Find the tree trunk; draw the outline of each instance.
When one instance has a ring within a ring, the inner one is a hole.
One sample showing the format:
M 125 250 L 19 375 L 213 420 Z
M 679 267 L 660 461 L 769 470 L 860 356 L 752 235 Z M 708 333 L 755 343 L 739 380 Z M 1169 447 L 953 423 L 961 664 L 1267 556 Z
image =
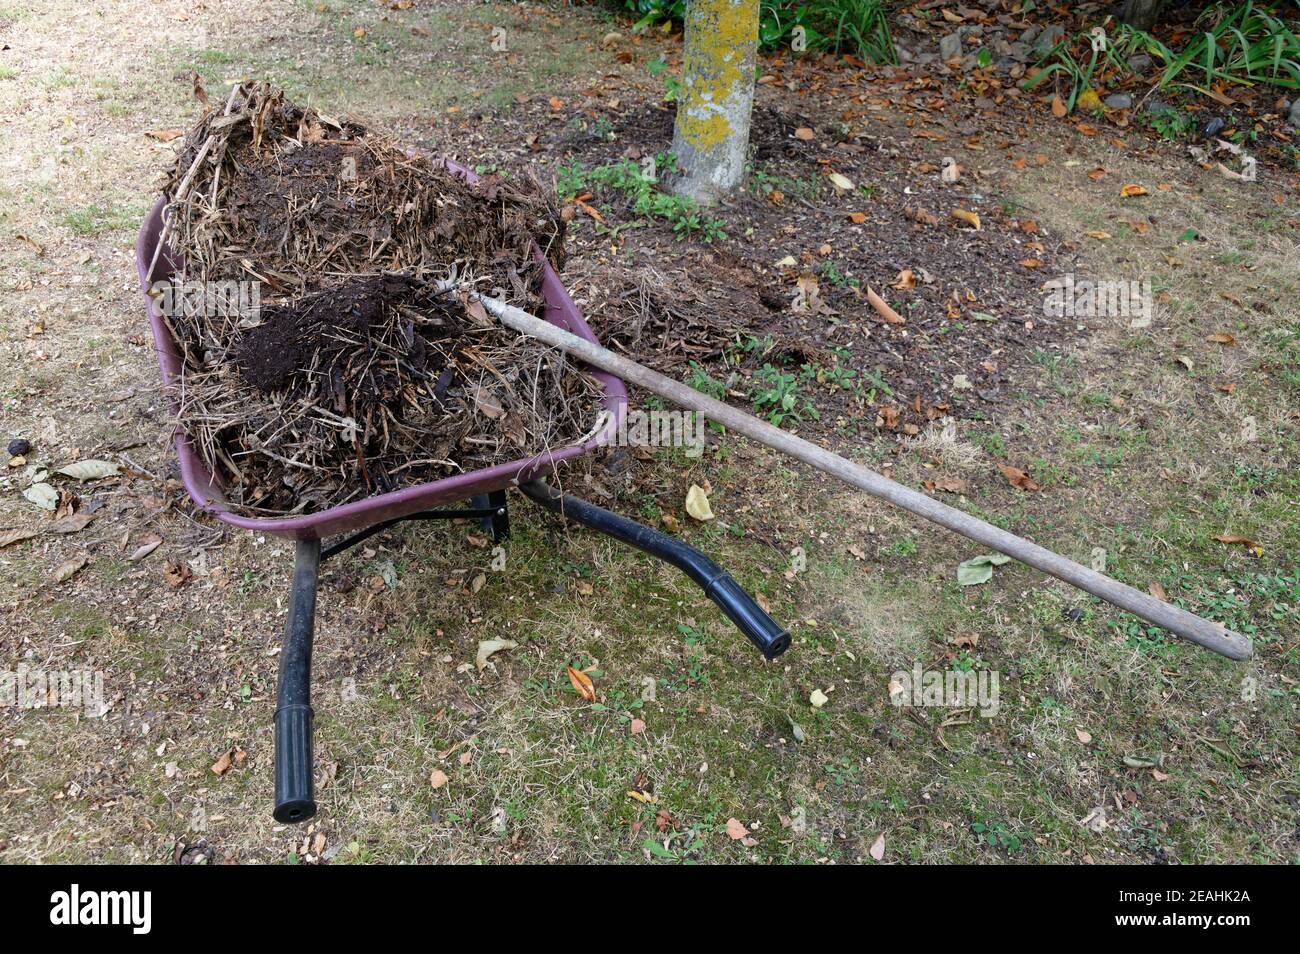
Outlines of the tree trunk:
M 1153 27 L 1165 0 L 1125 0 L 1120 17 L 1121 21 L 1131 26 L 1144 31 L 1150 31 Z
M 673 190 L 709 205 L 743 181 L 753 100 L 760 0 L 687 0 L 685 19 L 685 45 L 683 87 L 677 106 L 673 149 L 681 174 Z

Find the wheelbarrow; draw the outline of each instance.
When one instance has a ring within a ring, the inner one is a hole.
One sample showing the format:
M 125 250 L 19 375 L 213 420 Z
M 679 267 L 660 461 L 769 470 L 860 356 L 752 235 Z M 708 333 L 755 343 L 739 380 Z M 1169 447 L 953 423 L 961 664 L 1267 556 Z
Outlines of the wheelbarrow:
M 509 489 L 514 488 L 546 509 L 634 547 L 685 572 L 769 660 L 788 649 L 790 637 L 725 570 L 698 550 L 677 539 L 555 489 L 546 481 L 564 465 L 607 444 L 617 435 L 629 398 L 623 380 L 609 373 L 588 369 L 603 390 L 606 427 L 589 440 L 539 455 L 385 493 L 309 514 L 278 517 L 248 517 L 232 511 L 217 477 L 208 469 L 181 428 L 173 435 L 183 484 L 197 507 L 225 524 L 295 540 L 295 554 L 280 664 L 275 717 L 274 818 L 281 823 L 302 823 L 317 814 L 313 785 L 313 711 L 310 700 L 311 661 L 320 562 L 343 552 L 376 533 L 404 521 L 477 518 L 494 542 L 509 535 Z M 180 260 L 163 244 L 165 200 L 160 199 L 146 218 L 137 240 L 136 260 L 165 388 L 181 374 L 181 352 L 150 288 L 174 275 Z M 596 345 L 596 339 L 552 267 L 544 262 L 541 285 L 545 321 Z M 448 163 L 451 170 L 472 181 L 473 173 Z

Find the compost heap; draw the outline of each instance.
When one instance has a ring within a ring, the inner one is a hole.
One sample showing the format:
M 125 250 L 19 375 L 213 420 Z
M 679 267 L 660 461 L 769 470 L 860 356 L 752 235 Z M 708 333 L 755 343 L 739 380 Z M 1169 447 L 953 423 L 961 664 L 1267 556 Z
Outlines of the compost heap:
M 261 304 L 250 310 L 250 295 L 206 293 L 201 303 L 166 309 L 184 364 L 177 391 L 180 422 L 235 510 L 252 515 L 307 513 L 398 488 L 543 453 L 575 442 L 596 420 L 601 390 L 559 352 L 499 326 L 461 292 L 437 293 L 434 284 L 450 274 L 536 314 L 541 311 L 539 247 L 558 267 L 564 222 L 534 184 L 522 189 L 489 177 L 472 186 L 442 166 L 352 122 L 336 122 L 293 104 L 265 85 L 244 84 L 223 105 L 209 110 L 190 133 L 164 189 L 169 204 L 167 245 L 184 261 L 171 287 L 194 288 L 191 283 L 256 282 Z

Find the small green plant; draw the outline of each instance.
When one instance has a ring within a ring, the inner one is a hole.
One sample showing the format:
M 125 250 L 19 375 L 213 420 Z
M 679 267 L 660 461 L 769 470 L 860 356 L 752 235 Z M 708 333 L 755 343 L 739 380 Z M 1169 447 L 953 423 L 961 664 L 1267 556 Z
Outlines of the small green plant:
M 861 770 L 859 765 L 848 757 L 844 756 L 839 761 L 826 766 L 826 771 L 832 783 L 838 786 L 852 785 L 858 782 Z
M 727 387 L 725 383 L 716 379 L 711 375 L 697 362 L 693 360 L 690 363 L 690 372 L 687 377 L 685 383 L 696 391 L 718 400 L 726 399 Z
M 675 862 L 685 865 L 692 865 L 696 863 L 694 856 L 703 850 L 704 846 L 703 838 L 693 832 L 669 835 L 663 842 L 655 838 L 646 838 L 643 843 L 643 848 L 654 858 L 665 861 Z
M 1191 37 L 1182 51 L 1176 54 L 1149 34 L 1124 26 L 1120 37 L 1166 64 L 1158 83 L 1163 88 L 1177 84 L 1200 91 L 1220 81 L 1243 85 L 1261 82 L 1293 89 L 1300 88 L 1300 38 L 1297 34 L 1297 21 L 1276 16 L 1274 5 L 1256 4 L 1248 0 L 1244 3 L 1215 3 L 1205 9 L 1195 23 L 1202 29 Z M 1185 75 L 1198 73 L 1204 87 L 1187 82 L 1175 83 Z
M 1022 839 L 1010 831 L 1003 821 L 994 820 L 989 822 L 976 822 L 971 825 L 971 831 L 979 837 L 990 846 L 1004 851 L 1009 855 L 1014 854 L 1019 851 L 1022 846 Z
M 711 243 L 727 237 L 722 220 L 706 216 L 698 202 L 688 197 L 669 194 L 658 189 L 658 175 L 670 174 L 677 169 L 675 157 L 666 153 L 654 157 L 654 176 L 645 168 L 629 159 L 625 159 L 592 169 L 583 169 L 579 163 L 556 166 L 555 187 L 558 196 L 566 201 L 597 187 L 620 192 L 632 199 L 633 211 L 638 215 L 663 220 L 671 226 L 678 239 L 682 240 L 697 234 L 705 242 Z
M 1155 111 L 1142 112 L 1139 117 L 1139 122 L 1147 126 L 1163 139 L 1171 141 L 1182 139 L 1196 127 L 1196 119 L 1189 114 L 1171 107 Z
M 780 426 L 787 418 L 799 422 L 810 419 L 817 420 L 820 416 L 814 405 L 801 393 L 799 378 L 795 373 L 783 371 L 770 364 L 766 364 L 753 375 L 756 387 L 751 397 L 755 413 L 763 415 L 775 426 Z
M 647 63 L 647 68 L 653 78 L 663 76 L 664 88 L 663 102 L 675 102 L 679 100 L 683 89 L 682 80 L 668 72 L 668 64 L 662 58 L 657 58 Z
M 587 187 L 586 176 L 580 164 L 575 160 L 570 166 L 558 165 L 555 170 L 555 191 L 560 198 L 568 200 L 585 191 Z
M 859 287 L 861 283 L 859 279 L 844 274 L 835 260 L 827 259 L 818 265 L 817 269 L 819 276 L 825 279 L 828 283 L 837 287 Z
M 889 548 L 888 552 L 892 555 L 898 557 L 909 557 L 915 555 L 918 551 L 918 546 L 914 538 L 908 537 L 904 537 L 894 542 Z

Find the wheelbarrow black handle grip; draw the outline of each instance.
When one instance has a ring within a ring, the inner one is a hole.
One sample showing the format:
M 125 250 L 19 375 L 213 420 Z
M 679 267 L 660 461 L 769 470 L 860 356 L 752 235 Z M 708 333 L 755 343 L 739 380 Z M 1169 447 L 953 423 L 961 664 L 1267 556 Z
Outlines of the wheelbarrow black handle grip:
M 283 823 L 299 823 L 313 817 L 317 810 L 313 795 L 313 713 L 310 706 L 295 705 L 277 709 L 275 716 L 275 804 L 273 815 L 276 821 Z
M 678 567 L 695 581 L 767 659 L 773 659 L 790 647 L 789 634 L 774 621 L 736 581 L 711 559 L 685 542 L 578 498 L 561 493 L 541 479 L 520 484 L 520 490 L 531 499 L 550 510 L 637 548 L 648 554 Z
M 277 710 L 275 716 L 274 818 L 281 823 L 301 823 L 313 817 L 317 811 L 313 788 L 313 714 L 310 704 L 311 663 L 320 550 L 320 540 L 310 540 L 297 543 L 284 642 L 281 650 Z
M 774 659 L 789 649 L 790 639 L 788 632 L 775 622 L 741 586 L 726 572 L 705 587 L 705 593 L 761 652 L 768 659 Z

